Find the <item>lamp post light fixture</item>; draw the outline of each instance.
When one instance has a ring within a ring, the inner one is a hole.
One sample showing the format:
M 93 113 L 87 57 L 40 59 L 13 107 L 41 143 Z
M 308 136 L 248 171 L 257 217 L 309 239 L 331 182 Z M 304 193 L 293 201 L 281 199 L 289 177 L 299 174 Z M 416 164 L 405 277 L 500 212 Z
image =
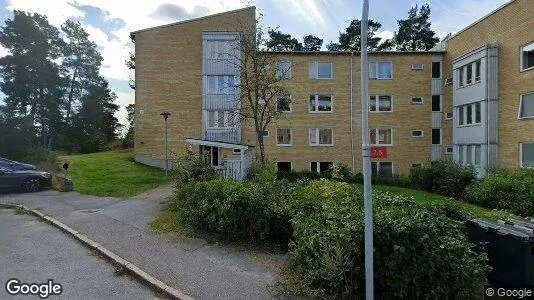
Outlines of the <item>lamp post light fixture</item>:
M 162 115 L 164 117 L 165 125 L 165 175 L 167 178 L 168 174 L 168 168 L 169 170 L 168 161 L 168 125 L 167 121 L 168 117 L 172 114 L 169 112 L 164 112 L 159 115 Z

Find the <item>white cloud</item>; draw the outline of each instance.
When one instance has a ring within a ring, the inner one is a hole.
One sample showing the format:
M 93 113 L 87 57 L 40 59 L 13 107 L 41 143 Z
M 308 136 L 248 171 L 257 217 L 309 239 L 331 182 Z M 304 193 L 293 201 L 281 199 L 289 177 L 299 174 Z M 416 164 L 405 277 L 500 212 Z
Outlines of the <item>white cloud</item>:
M 383 41 L 387 39 L 389 39 L 393 38 L 394 34 L 394 32 L 389 30 L 379 30 L 376 32 L 376 36 L 380 37 L 382 40 Z
M 50 0 L 46 1 L 40 0 L 7 0 L 6 8 L 9 10 L 19 10 L 43 14 L 47 16 L 50 23 L 58 27 L 66 20 L 70 18 L 80 18 L 85 15 L 83 11 L 73 6 L 67 0 Z

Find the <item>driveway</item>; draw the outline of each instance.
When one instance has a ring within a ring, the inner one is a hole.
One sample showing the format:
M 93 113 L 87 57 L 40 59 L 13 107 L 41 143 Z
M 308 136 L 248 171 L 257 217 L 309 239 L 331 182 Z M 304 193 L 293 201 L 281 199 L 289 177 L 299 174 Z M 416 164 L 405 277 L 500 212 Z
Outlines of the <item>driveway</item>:
M 90 252 L 77 241 L 68 236 L 58 229 L 47 224 L 30 215 L 24 214 L 15 214 L 13 210 L 0 209 L 0 265 L 3 269 L 0 273 L 0 282 L 2 286 L 0 293 L 0 299 L 11 299 L 38 298 L 34 296 L 15 296 L 9 295 L 4 287 L 8 280 L 15 278 L 25 283 L 46 283 L 49 278 L 55 282 L 61 284 L 63 291 L 59 296 L 50 296 L 50 299 L 163 299 L 149 288 L 127 275 L 117 276 L 112 265 Z
M 82 195 L 75 192 L 63 193 L 55 191 L 46 191 L 29 194 L 18 194 L 0 195 L 0 203 L 13 204 L 22 204 L 37 210 L 62 222 L 93 240 L 171 286 L 194 298 L 207 299 L 267 299 L 272 298 L 269 287 L 275 283 L 278 267 L 288 259 L 285 255 L 273 255 L 234 250 L 208 243 L 204 240 L 157 234 L 148 225 L 160 211 L 166 208 L 168 198 L 172 192 L 172 185 L 166 185 L 154 190 L 129 199 L 123 199 Z

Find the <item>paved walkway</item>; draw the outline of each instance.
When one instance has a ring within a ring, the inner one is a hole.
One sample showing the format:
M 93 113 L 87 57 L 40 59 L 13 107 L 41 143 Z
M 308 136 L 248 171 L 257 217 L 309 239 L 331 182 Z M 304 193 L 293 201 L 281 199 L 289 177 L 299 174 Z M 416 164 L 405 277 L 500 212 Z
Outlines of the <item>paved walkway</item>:
M 149 223 L 168 204 L 166 200 L 172 194 L 172 185 L 166 185 L 130 199 L 107 198 L 82 195 L 75 192 L 63 193 L 55 191 L 46 191 L 29 194 L 16 194 L 0 195 L 0 203 L 11 204 L 22 204 L 55 218 L 81 233 L 166 283 L 197 299 L 263 299 L 272 298 L 268 288 L 275 281 L 277 269 L 275 265 L 285 261 L 286 255 L 255 255 L 211 244 L 201 239 L 193 239 L 157 234 L 149 227 Z

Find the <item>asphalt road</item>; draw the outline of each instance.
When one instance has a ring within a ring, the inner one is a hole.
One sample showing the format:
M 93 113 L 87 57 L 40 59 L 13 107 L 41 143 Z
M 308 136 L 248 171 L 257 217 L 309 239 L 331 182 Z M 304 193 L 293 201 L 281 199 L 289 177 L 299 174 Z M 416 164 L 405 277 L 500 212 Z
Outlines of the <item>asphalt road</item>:
M 37 296 L 10 296 L 6 290 L 6 284 L 9 279 L 16 278 L 25 283 L 46 283 L 49 278 L 62 285 L 63 291 L 61 295 L 48 297 L 47 299 L 163 299 L 163 296 L 157 294 L 151 289 L 127 274 L 115 275 L 115 268 L 107 261 L 94 254 L 81 244 L 58 229 L 28 214 L 17 214 L 12 210 L 0 209 L 0 282 L 1 286 L 0 299 L 41 299 Z

